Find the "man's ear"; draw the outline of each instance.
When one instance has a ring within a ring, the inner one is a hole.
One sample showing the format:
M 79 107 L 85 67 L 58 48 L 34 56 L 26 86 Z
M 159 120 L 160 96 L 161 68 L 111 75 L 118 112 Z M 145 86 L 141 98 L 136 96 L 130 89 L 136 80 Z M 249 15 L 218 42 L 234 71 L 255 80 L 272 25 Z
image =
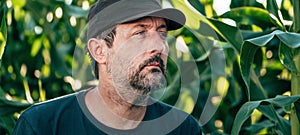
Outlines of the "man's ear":
M 89 38 L 88 45 L 87 44 L 88 48 L 88 49 L 91 55 L 94 59 L 95 60 L 99 63 L 101 64 L 105 64 L 107 62 L 106 60 L 106 56 L 108 54 L 104 52 L 108 49 L 105 41 L 101 39 L 91 38 L 90 40 Z

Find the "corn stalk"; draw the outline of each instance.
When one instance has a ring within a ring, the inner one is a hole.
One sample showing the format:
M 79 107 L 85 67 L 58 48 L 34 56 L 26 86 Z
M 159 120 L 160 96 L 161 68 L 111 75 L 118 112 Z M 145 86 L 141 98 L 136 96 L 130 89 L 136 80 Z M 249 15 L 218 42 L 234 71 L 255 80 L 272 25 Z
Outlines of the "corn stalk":
M 294 58 L 293 58 L 295 65 L 297 69 L 297 74 L 292 74 L 291 86 L 292 90 L 291 91 L 292 95 L 299 95 L 300 93 L 300 56 L 300 49 L 299 47 L 295 49 L 294 54 Z M 299 33 L 300 31 L 300 4 L 299 0 L 293 0 L 294 19 L 293 22 L 294 22 L 293 27 L 293 31 Z M 300 128 L 299 119 L 296 114 L 296 110 L 295 107 L 292 111 L 291 118 L 291 129 L 292 135 L 299 135 L 300 133 Z

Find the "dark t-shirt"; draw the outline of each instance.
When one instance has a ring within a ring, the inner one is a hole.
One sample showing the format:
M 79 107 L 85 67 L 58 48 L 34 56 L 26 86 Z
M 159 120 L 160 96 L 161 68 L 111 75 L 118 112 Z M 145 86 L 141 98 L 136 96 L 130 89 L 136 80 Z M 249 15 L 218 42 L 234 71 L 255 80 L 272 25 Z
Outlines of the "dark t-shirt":
M 111 128 L 98 121 L 89 111 L 84 101 L 86 91 L 82 91 L 35 105 L 26 110 L 20 117 L 14 129 L 13 135 L 104 135 L 108 134 L 119 135 L 161 135 L 165 134 L 178 135 L 197 135 L 201 134 L 200 126 L 192 116 L 180 110 L 159 101 L 151 99 L 152 105 L 147 106 L 146 113 L 142 121 L 137 128 L 128 130 L 120 130 Z

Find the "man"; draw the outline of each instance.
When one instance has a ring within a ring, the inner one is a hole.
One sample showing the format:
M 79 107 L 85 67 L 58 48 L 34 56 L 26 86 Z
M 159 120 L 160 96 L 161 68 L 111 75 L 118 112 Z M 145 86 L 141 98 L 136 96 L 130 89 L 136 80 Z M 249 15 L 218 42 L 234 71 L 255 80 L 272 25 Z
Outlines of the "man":
M 87 48 L 93 64 L 95 68 L 95 74 L 99 81 L 98 87 L 93 88 L 35 105 L 24 112 L 19 119 L 15 128 L 14 134 L 38 134 L 42 135 L 49 134 L 87 134 L 91 135 L 114 134 L 126 134 L 130 135 L 135 134 L 139 135 L 144 134 L 158 135 L 162 134 L 200 134 L 201 132 L 199 125 L 193 117 L 182 111 L 149 97 L 150 93 L 163 87 L 166 82 L 165 77 L 168 48 L 166 41 L 167 31 L 181 28 L 185 21 L 185 17 L 181 12 L 175 9 L 162 9 L 158 0 L 100 0 L 91 7 L 88 18 L 89 24 Z

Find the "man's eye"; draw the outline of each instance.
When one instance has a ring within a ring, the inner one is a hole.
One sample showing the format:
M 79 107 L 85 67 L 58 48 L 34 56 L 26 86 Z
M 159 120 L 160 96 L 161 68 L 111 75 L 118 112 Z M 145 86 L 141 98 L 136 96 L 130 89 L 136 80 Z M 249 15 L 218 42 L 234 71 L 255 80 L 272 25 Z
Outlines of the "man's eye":
M 147 32 L 145 31 L 139 31 L 135 33 L 133 34 L 135 35 L 143 35 Z
M 167 36 L 167 32 L 165 31 L 159 31 L 160 34 L 162 38 L 166 38 Z

